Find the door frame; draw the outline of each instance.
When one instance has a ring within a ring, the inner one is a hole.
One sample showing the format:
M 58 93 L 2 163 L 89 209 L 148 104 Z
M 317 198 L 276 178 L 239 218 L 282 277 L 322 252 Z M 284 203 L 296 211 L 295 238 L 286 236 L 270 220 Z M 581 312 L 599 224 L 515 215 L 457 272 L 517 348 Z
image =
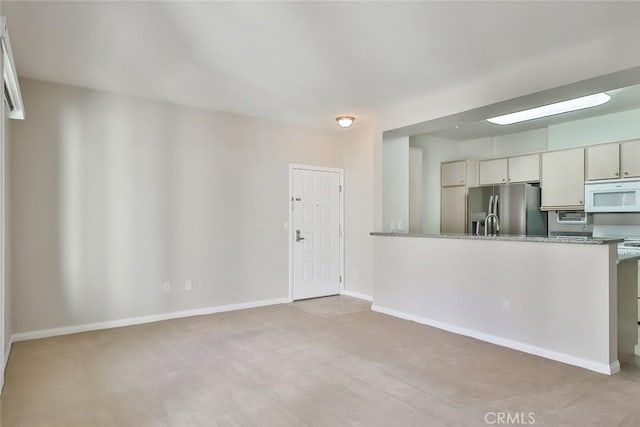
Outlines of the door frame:
M 0 378 L 0 396 L 3 390 L 6 368 L 9 354 L 7 351 L 11 348 L 11 343 L 9 342 L 9 349 L 5 347 L 6 317 L 7 313 L 6 294 L 6 211 L 7 202 L 6 197 L 6 186 L 8 170 L 8 163 L 6 159 L 6 141 L 5 137 L 7 120 L 5 120 L 5 95 L 0 96 L 0 119 L 3 123 L 0 123 L 0 352 L 2 360 L 2 366 Z M 8 65 L 4 63 L 4 47 L 0 51 L 0 71 L 4 72 L 4 67 Z
M 288 204 L 288 224 L 287 224 L 289 267 L 289 291 L 288 298 L 289 302 L 293 302 L 294 263 L 293 257 L 294 251 L 294 241 L 293 212 L 293 171 L 297 169 L 300 170 L 306 170 L 320 172 L 330 172 L 339 174 L 339 183 L 340 187 L 339 198 L 339 220 L 340 224 L 339 247 L 340 252 L 339 257 L 340 285 L 339 290 L 341 295 L 345 290 L 344 259 L 345 236 L 344 219 L 344 196 L 345 192 L 344 181 L 344 169 L 340 168 L 324 167 L 290 163 L 289 166 L 289 181 Z

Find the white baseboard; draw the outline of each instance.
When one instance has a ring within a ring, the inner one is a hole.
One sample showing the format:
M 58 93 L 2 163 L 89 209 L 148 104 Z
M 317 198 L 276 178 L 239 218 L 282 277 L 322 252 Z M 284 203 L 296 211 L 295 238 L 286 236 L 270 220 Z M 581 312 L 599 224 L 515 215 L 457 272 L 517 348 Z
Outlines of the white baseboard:
M 5 376 L 8 360 L 11 350 L 13 342 L 13 337 L 10 337 L 7 347 L 6 349 L 5 347 L 5 353 L 3 358 L 4 360 L 0 381 L 0 397 L 3 393 L 4 389 L 4 384 Z
M 610 369 L 609 367 L 610 375 L 612 375 L 620 371 L 621 367 L 621 366 L 618 360 L 616 360 L 616 361 L 610 364 Z
M 342 295 L 346 295 L 352 297 L 372 302 L 373 300 L 372 296 L 355 292 L 344 289 L 341 293 Z
M 371 309 L 374 311 L 400 318 L 435 327 L 439 329 L 474 338 L 487 342 L 517 350 L 549 359 L 580 367 L 603 374 L 612 375 L 620 370 L 620 365 L 617 360 L 610 364 L 605 364 L 532 345 L 470 329 L 460 327 L 442 322 L 413 315 L 391 309 L 374 304 Z
M 5 349 L 4 362 L 4 366 L 3 373 L 6 369 L 6 368 L 12 347 L 13 341 L 13 336 L 11 336 L 8 343 L 8 347 Z
M 56 328 L 17 333 L 13 334 L 11 338 L 11 342 L 15 342 L 71 334 L 134 325 L 149 323 L 166 320 L 231 311 L 280 304 L 289 302 L 289 298 L 277 298 L 279 299 L 262 300 L 243 303 L 202 308 L 196 309 L 130 318 L 121 319 L 99 322 Z

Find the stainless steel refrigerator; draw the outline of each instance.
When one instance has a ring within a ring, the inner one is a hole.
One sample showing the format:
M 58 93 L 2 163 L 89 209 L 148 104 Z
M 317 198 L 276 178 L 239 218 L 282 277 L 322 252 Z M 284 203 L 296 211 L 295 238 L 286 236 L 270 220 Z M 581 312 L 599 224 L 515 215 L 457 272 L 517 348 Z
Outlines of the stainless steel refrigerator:
M 524 235 L 547 236 L 547 216 L 545 212 L 540 211 L 541 192 L 539 187 L 529 184 L 503 184 L 494 186 L 473 187 L 468 190 L 468 232 L 472 234 L 487 235 L 505 234 L 516 235 Z

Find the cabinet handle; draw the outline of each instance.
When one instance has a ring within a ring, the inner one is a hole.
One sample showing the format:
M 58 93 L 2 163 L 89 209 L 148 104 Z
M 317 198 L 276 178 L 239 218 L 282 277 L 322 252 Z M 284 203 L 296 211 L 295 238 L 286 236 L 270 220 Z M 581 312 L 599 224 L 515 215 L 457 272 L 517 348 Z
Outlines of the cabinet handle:
M 582 205 L 583 203 L 583 201 L 579 201 L 579 204 Z
M 614 174 L 615 176 L 619 176 L 619 172 L 615 172 Z
M 626 170 L 624 173 L 624 175 L 628 175 L 629 174 Z

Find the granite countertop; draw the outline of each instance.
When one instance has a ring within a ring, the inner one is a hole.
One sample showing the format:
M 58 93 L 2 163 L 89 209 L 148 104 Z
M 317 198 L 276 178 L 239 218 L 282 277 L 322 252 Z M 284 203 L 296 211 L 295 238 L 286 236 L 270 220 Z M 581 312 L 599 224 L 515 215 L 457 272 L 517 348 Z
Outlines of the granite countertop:
M 560 237 L 533 236 L 521 235 L 498 235 L 491 236 L 463 234 L 433 234 L 411 233 L 385 232 L 371 232 L 370 235 L 375 236 L 409 237 L 426 238 L 453 239 L 482 240 L 512 241 L 527 242 L 552 243 L 587 244 L 606 244 L 623 242 L 623 238 L 602 238 L 582 237 L 578 236 L 574 237 Z

